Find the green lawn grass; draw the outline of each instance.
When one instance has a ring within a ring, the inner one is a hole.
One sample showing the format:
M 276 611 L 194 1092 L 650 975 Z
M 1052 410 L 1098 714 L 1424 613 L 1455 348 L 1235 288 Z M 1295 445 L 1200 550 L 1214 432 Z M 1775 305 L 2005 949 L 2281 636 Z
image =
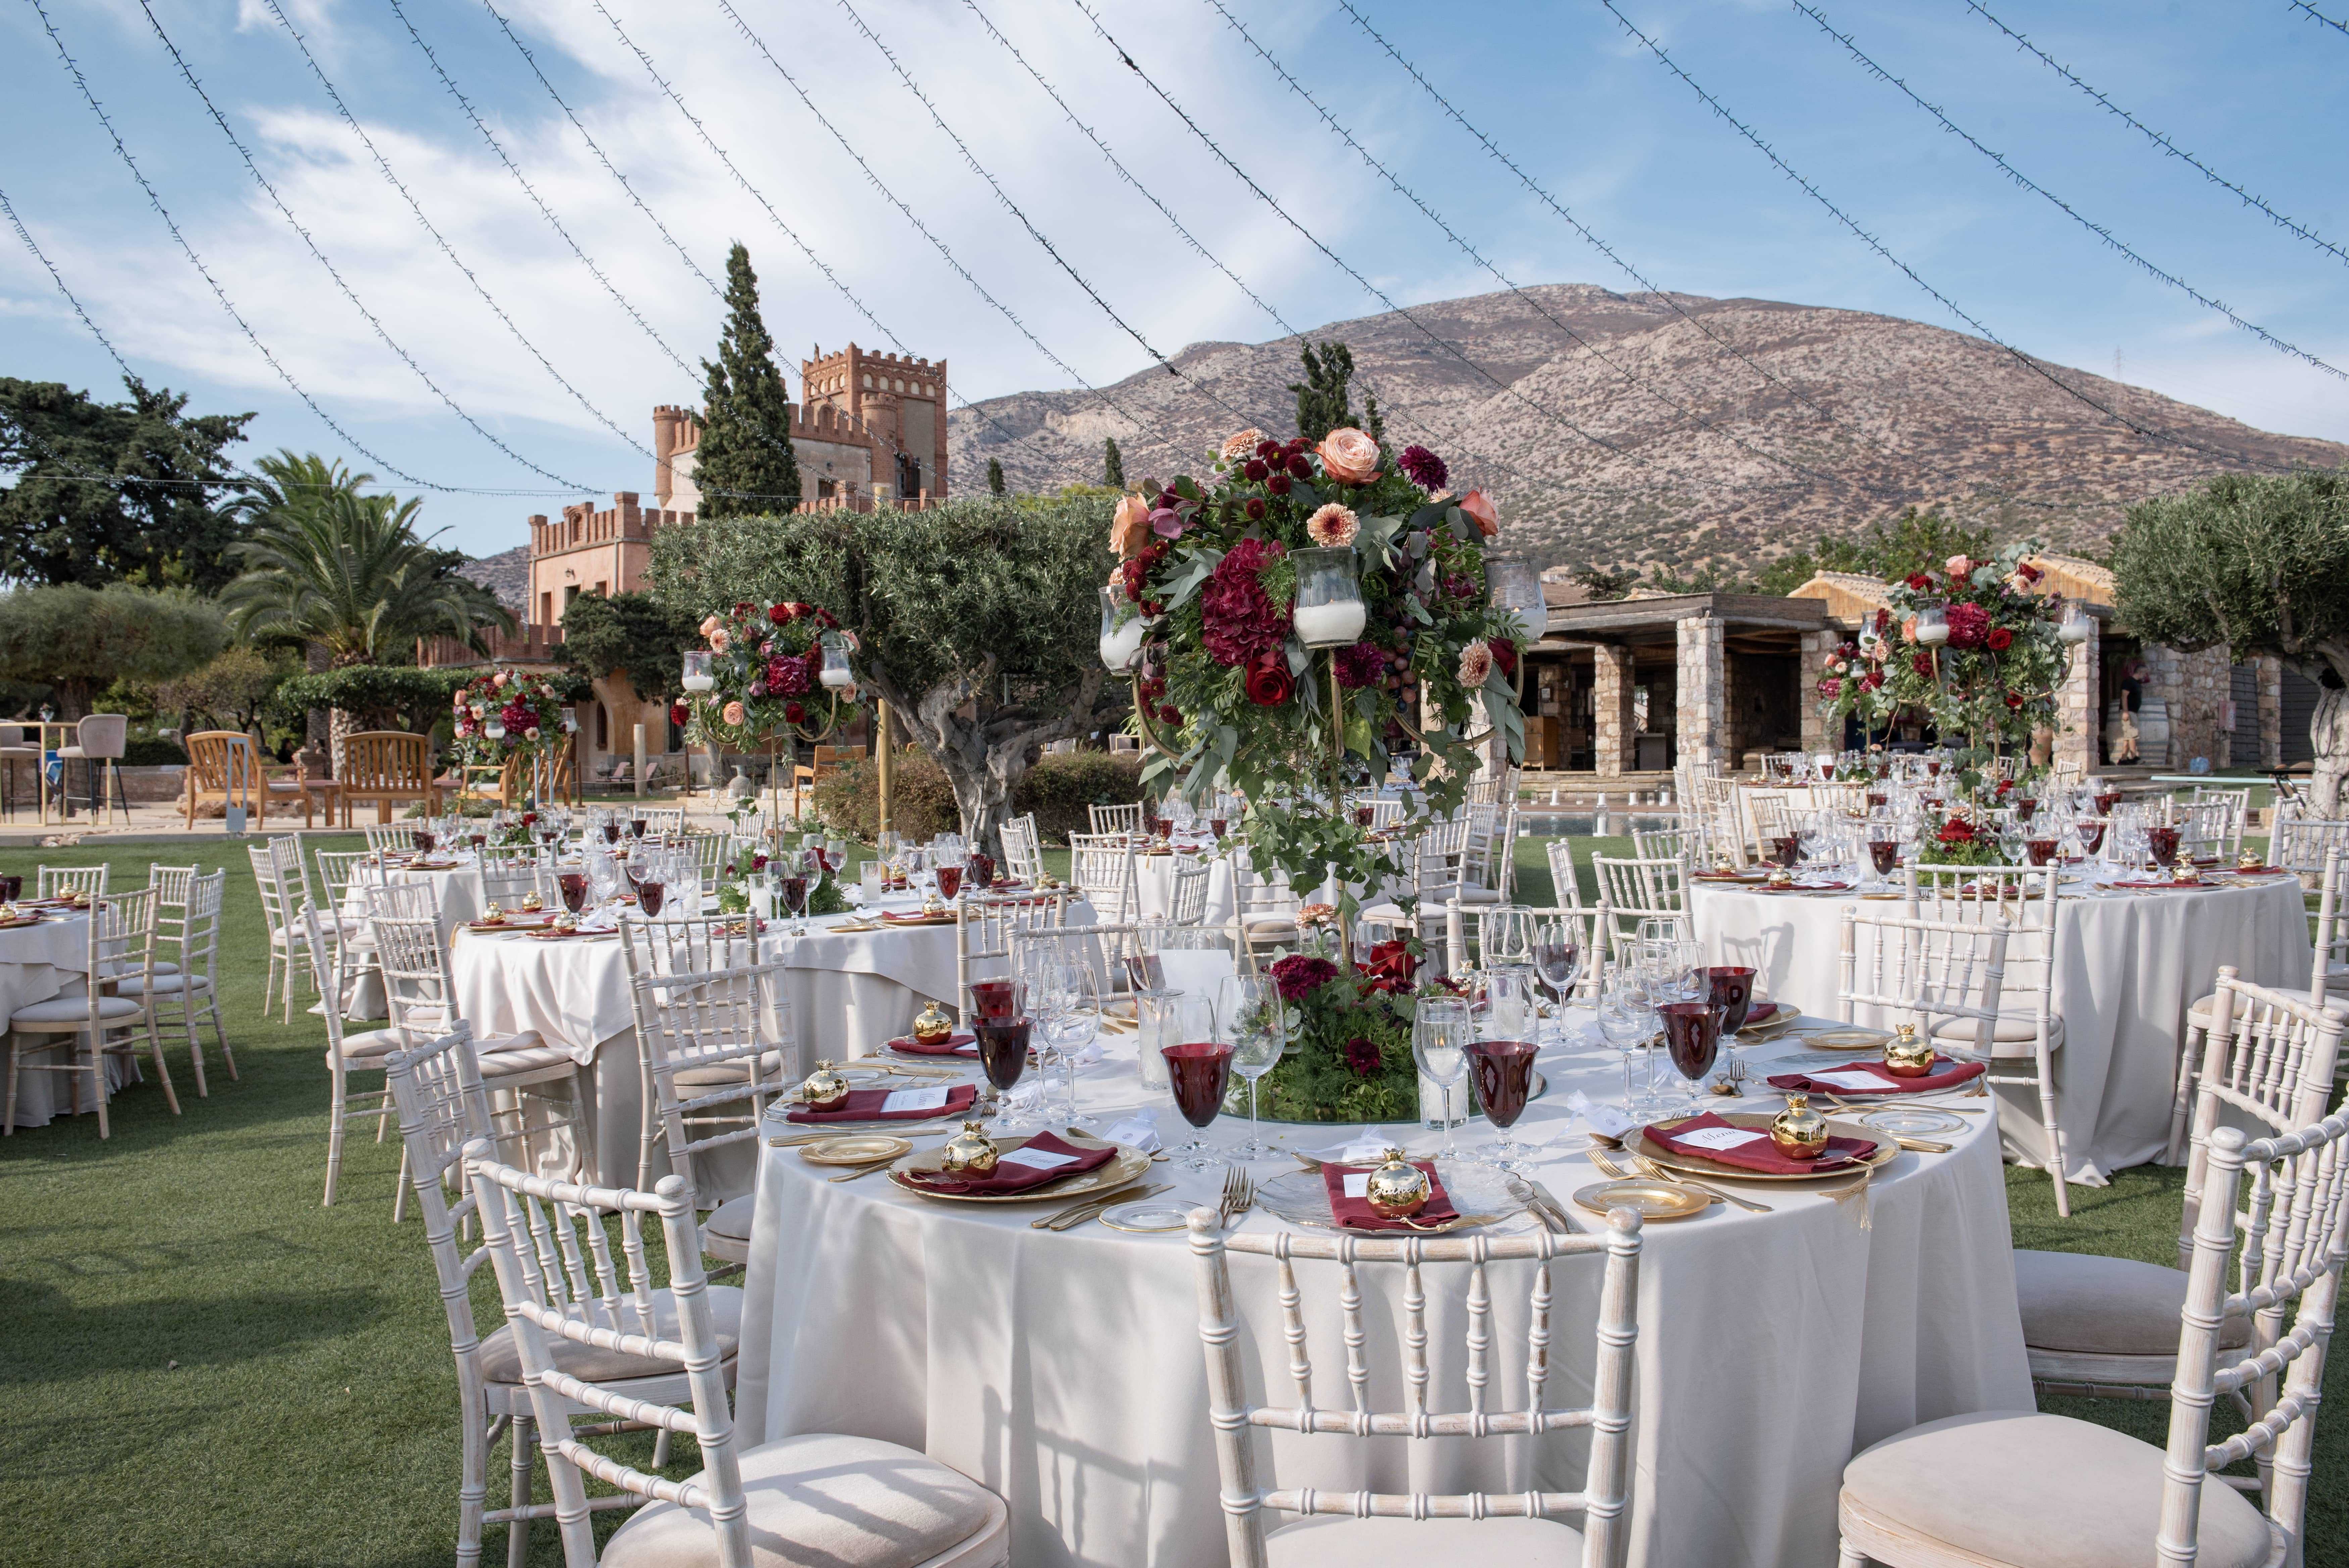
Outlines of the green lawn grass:
M 418 1568 L 450 1559 L 459 1421 L 448 1340 L 419 1226 L 388 1223 L 398 1144 L 352 1143 L 337 1207 L 322 1207 L 326 1088 L 320 1024 L 296 1007 L 291 1026 L 259 1013 L 265 945 L 244 842 L 197 836 L 191 844 L 0 852 L 0 872 L 108 861 L 118 886 L 142 884 L 150 861 L 228 868 L 222 997 L 242 1079 L 213 1065 L 212 1097 L 197 1099 L 182 1047 L 169 1054 L 186 1114 L 172 1119 L 152 1086 L 128 1089 L 114 1103 L 114 1138 L 101 1144 L 88 1116 L 0 1139 L 0 1380 L 11 1406 L 0 1435 L 0 1560 L 19 1568 L 208 1564 Z M 2108 1190 L 2073 1190 L 2074 1218 L 2055 1220 L 2047 1181 L 2036 1172 L 2010 1171 L 2009 1201 L 2019 1244 L 2173 1260 L 2178 1173 L 2150 1169 L 2123 1172 Z M 2349 1430 L 2338 1417 L 2318 1456 L 2307 1562 L 2349 1563 L 2349 1500 L 2336 1488 L 2349 1470 Z M 2064 1400 L 2054 1408 L 2161 1441 L 2165 1406 Z M 1550 882 L 1538 844 L 1522 847 L 1520 899 L 1547 900 Z M 539 1526 L 533 1563 L 560 1563 L 552 1525 Z M 502 1449 L 492 1460 L 492 1495 L 503 1485 Z M 502 1532 L 492 1530 L 488 1560 L 502 1559 Z

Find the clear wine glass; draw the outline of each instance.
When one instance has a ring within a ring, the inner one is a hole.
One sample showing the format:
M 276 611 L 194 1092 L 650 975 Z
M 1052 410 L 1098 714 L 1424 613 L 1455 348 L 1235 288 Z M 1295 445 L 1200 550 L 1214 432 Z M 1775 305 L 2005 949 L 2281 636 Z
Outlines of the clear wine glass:
M 1563 1037 L 1565 1015 L 1570 996 L 1584 967 L 1579 923 L 1559 917 L 1542 923 L 1537 932 L 1533 951 L 1535 972 L 1549 992 L 1554 1004 L 1550 1019 L 1546 1022 L 1542 1036 L 1551 1041 Z
M 1413 1050 L 1420 1073 L 1443 1090 L 1443 1117 L 1446 1140 L 1438 1158 L 1457 1160 L 1456 1127 L 1465 1117 L 1454 1115 L 1453 1098 L 1454 1088 L 1462 1083 L 1467 1071 L 1466 1047 L 1473 1036 L 1468 1003 L 1461 999 L 1432 996 L 1420 999 L 1413 1024 Z
M 1233 1047 L 1233 1068 L 1248 1084 L 1250 1106 L 1250 1136 L 1232 1151 L 1245 1161 L 1269 1158 L 1276 1152 L 1262 1142 L 1257 1112 L 1258 1082 L 1262 1077 L 1278 1064 L 1285 1051 L 1289 1024 L 1277 984 L 1262 975 L 1232 975 L 1219 981 L 1216 1007 L 1219 1036 Z
M 1077 1056 L 1096 1038 L 1101 1015 L 1099 988 L 1090 964 L 1058 960 L 1048 966 L 1040 1016 L 1046 1043 L 1056 1055 L 1064 1071 L 1066 1120 L 1072 1125 L 1084 1125 L 1085 1119 L 1077 1108 Z
M 1609 1046 L 1623 1053 L 1626 1107 L 1635 1116 L 1645 1119 L 1651 1112 L 1654 1100 L 1652 1058 L 1650 1062 L 1649 1085 L 1644 1090 L 1635 1080 L 1634 1063 L 1649 1054 L 1644 1048 L 1657 1028 L 1655 1010 L 1643 976 L 1636 966 L 1619 965 L 1602 990 L 1596 1016 L 1601 1035 Z

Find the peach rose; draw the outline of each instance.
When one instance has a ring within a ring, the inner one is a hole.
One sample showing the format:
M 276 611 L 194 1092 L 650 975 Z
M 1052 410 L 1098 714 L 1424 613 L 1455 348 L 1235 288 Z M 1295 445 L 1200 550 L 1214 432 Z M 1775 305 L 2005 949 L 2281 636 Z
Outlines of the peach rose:
M 1228 436 L 1220 446 L 1219 459 L 1227 465 L 1239 463 L 1255 455 L 1257 448 L 1266 438 L 1260 429 L 1251 428 Z
M 721 713 L 722 722 L 730 727 L 739 727 L 744 722 L 746 715 L 744 705 L 739 700 L 727 702 Z
M 1110 538 L 1111 549 L 1122 559 L 1130 559 L 1139 553 L 1149 542 L 1151 506 L 1138 492 L 1121 497 L 1114 512 Z
M 1495 505 L 1486 491 L 1477 488 L 1461 497 L 1457 503 L 1459 509 L 1474 521 L 1484 537 L 1489 540 L 1497 534 L 1497 512 Z
M 1359 531 L 1359 520 L 1352 511 L 1333 502 L 1324 504 L 1309 518 L 1305 527 L 1309 536 L 1317 545 L 1333 548 L 1344 547 L 1352 543 Z
M 706 638 L 711 637 L 722 626 L 722 620 L 719 615 L 712 614 L 705 618 L 698 627 L 700 634 Z
M 1332 429 L 1316 449 L 1327 475 L 1340 482 L 1357 485 L 1367 484 L 1376 478 L 1382 459 L 1377 442 L 1362 431 L 1350 427 Z
M 1962 554 L 1951 556 L 1945 562 L 1945 571 L 1953 579 L 1962 579 L 1970 575 L 1974 567 L 1969 556 Z
M 730 645 L 730 634 L 721 627 L 708 633 L 709 645 L 713 652 L 723 654 Z

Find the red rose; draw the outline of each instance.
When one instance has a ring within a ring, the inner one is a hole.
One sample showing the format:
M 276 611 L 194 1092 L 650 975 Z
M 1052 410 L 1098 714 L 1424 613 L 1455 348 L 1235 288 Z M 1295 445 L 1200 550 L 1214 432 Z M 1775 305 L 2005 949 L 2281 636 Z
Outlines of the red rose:
M 1945 844 L 1955 845 L 1971 843 L 1975 836 L 1972 825 L 1966 819 L 1952 817 L 1944 821 L 1937 835 L 1940 841 Z
M 673 704 L 669 713 L 673 723 L 682 726 L 690 721 L 690 710 L 686 703 L 680 701 Z
M 534 811 L 526 811 L 522 814 L 521 822 L 526 827 L 534 825 L 538 820 L 538 814 Z
M 1912 667 L 1919 677 L 1926 679 L 1932 679 L 1935 674 L 1933 656 L 1929 653 L 1920 652 L 1913 655 Z
M 1495 664 L 1506 676 L 1514 678 L 1517 665 L 1517 652 L 1515 640 L 1508 638 L 1493 638 L 1488 640 L 1488 645 Z
M 1341 1049 L 1344 1065 L 1358 1077 L 1368 1078 L 1377 1071 L 1381 1064 L 1381 1053 L 1375 1044 L 1363 1037 L 1352 1037 L 1346 1041 Z
M 1290 491 L 1294 482 L 1287 473 L 1274 473 L 1267 482 L 1268 488 L 1275 496 L 1287 496 Z
M 1276 707 L 1288 700 L 1293 693 L 1294 684 L 1284 662 L 1255 664 L 1249 670 L 1245 682 L 1246 693 L 1251 701 L 1260 706 Z
M 1372 989 L 1390 994 L 1409 990 L 1417 965 L 1402 939 L 1376 944 L 1357 965 L 1358 970 L 1370 980 Z
M 1998 782 L 1994 791 L 1994 795 L 2002 798 L 2011 792 L 2013 788 L 2013 780 L 2002 779 Z
M 1921 592 L 1929 590 L 1931 585 L 1931 579 L 1924 573 L 1912 573 L 1906 580 L 1906 584 L 1911 591 Z
M 748 619 L 751 617 L 755 609 L 754 604 L 745 602 L 736 603 L 733 607 L 733 614 L 736 619 Z
M 769 862 L 769 857 L 763 853 L 754 853 L 751 863 L 753 872 L 764 870 Z
M 803 721 L 805 715 L 804 706 L 797 702 L 786 703 L 784 713 L 787 722 L 797 724 Z
M 1885 682 L 1885 674 L 1880 670 L 1870 672 L 1859 679 L 1861 689 L 1872 691 L 1881 688 Z
M 2012 631 L 2004 626 L 1992 628 L 1984 636 L 1982 644 L 1992 652 L 2005 652 L 2012 645 L 2013 638 Z
M 787 624 L 792 618 L 788 604 L 777 603 L 769 608 L 768 617 L 771 623 L 778 625 Z
M 2022 562 L 2017 565 L 2017 574 L 2024 583 L 2034 584 L 2041 581 L 2044 575 L 2042 570 L 2027 562 Z
M 2019 710 L 2023 705 L 2025 700 L 2021 694 L 2010 691 L 2005 696 L 2005 703 L 2010 710 Z

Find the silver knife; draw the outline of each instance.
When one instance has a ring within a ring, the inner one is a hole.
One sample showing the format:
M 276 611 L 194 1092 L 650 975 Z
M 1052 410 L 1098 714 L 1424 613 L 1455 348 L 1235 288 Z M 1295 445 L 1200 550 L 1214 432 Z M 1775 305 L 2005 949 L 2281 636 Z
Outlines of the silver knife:
M 1572 1232 L 1580 1229 L 1570 1212 L 1559 1202 L 1545 1185 L 1537 1180 L 1526 1178 L 1527 1184 L 1556 1216 Z

